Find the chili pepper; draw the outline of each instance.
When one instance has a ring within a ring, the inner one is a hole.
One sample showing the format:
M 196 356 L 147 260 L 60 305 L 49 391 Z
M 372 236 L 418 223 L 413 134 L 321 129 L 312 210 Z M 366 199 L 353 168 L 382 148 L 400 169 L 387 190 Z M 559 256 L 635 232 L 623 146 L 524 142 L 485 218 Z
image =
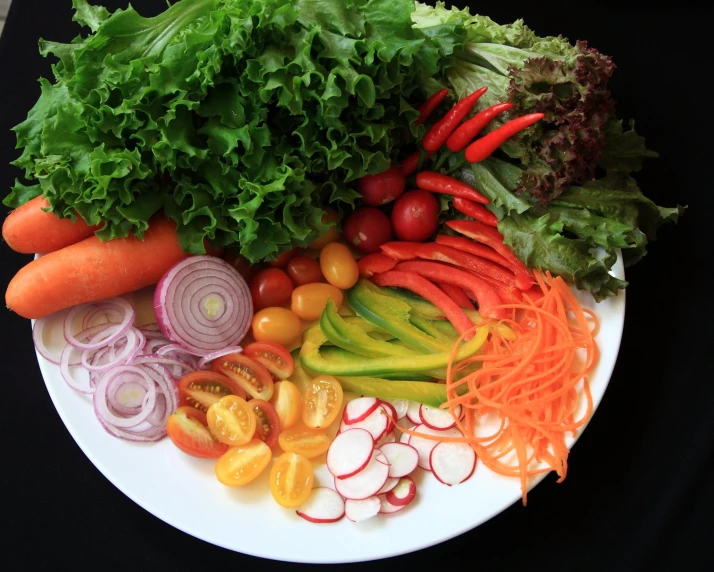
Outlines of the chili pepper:
M 358 262 L 360 276 L 366 277 L 370 277 L 374 274 L 388 271 L 394 268 L 397 262 L 392 258 L 381 253 L 377 252 L 362 257 Z
M 481 314 L 486 317 L 501 317 L 505 314 L 500 310 L 492 310 L 491 307 L 501 305 L 501 300 L 497 292 L 489 283 L 474 275 L 442 263 L 423 261 L 405 261 L 397 264 L 395 271 L 413 272 L 430 280 L 452 284 L 463 289 L 477 301 Z
M 478 99 L 487 91 L 488 87 L 482 87 L 463 99 L 457 102 L 447 114 L 443 118 L 433 125 L 429 131 L 425 134 L 423 141 L 423 149 L 434 152 L 440 149 L 459 124 L 468 114 L 472 109 Z
M 480 112 L 470 119 L 459 126 L 447 140 L 446 145 L 453 152 L 459 152 L 467 146 L 486 126 L 490 121 L 498 115 L 512 108 L 514 104 L 506 102 L 496 104 Z
M 476 309 L 473 304 L 464 291 L 460 288 L 451 284 L 441 282 L 437 284 L 459 307 L 474 310 Z
M 401 170 L 405 177 L 409 177 L 419 169 L 420 162 L 425 163 L 430 159 L 433 154 L 432 152 L 425 152 L 419 150 L 408 156 L 401 164 Z M 422 161 L 422 154 L 424 153 L 424 157 Z
M 448 89 L 443 89 L 431 95 L 424 103 L 417 108 L 421 115 L 414 121 L 415 125 L 423 124 L 433 113 L 448 95 Z
M 499 128 L 478 139 L 472 143 L 466 148 L 465 155 L 466 159 L 471 163 L 480 162 L 487 158 L 507 140 L 511 137 L 545 117 L 543 113 L 536 113 L 523 116 L 510 121 Z
M 456 197 L 453 202 L 454 207 L 460 212 L 487 225 L 498 228 L 498 218 L 484 207 L 479 204 L 464 198 Z
M 418 174 L 416 179 L 417 187 L 424 190 L 436 193 L 448 194 L 477 202 L 483 204 L 489 203 L 489 199 L 484 196 L 470 186 L 455 178 L 432 171 L 423 171 Z
M 430 281 L 416 273 L 393 270 L 375 275 L 372 280 L 379 286 L 404 288 L 411 291 L 432 303 L 440 310 L 451 323 L 460 335 L 472 329 L 474 325 L 459 306 L 446 294 Z M 472 333 L 467 339 L 473 336 Z

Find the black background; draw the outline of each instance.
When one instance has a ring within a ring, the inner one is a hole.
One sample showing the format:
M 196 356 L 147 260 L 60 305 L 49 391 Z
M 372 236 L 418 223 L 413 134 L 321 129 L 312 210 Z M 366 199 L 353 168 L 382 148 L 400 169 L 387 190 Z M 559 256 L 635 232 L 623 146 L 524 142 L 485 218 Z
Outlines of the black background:
M 446 543 L 394 559 L 355 565 L 374 568 L 413 567 L 420 564 L 494 570 L 714 570 L 714 380 L 712 362 L 711 302 L 712 150 L 713 133 L 711 94 L 703 86 L 711 80 L 711 11 L 683 9 L 626 9 L 615 3 L 479 2 L 478 3 L 476 9 L 503 23 L 521 17 L 540 35 L 563 34 L 572 40 L 583 39 L 615 59 L 618 68 L 611 84 L 621 118 L 636 117 L 638 130 L 661 156 L 636 177 L 646 193 L 660 205 L 688 204 L 690 209 L 679 225 L 663 228 L 647 257 L 628 272 L 626 324 L 619 361 L 599 411 L 572 452 L 568 479 L 560 485 L 550 476 L 530 494 L 527 509 L 517 504 L 476 529 Z M 0 486 L 0 570 L 42 569 L 207 570 L 297 566 L 272 562 L 218 548 L 174 529 L 129 500 L 90 463 L 65 429 L 46 391 L 34 355 L 28 322 L 8 311 L 2 312 L 2 391 Z M 3 197 L 20 171 L 7 164 L 18 155 L 11 127 L 22 121 L 39 95 L 38 76 L 49 76 L 49 63 L 37 54 L 38 38 L 69 42 L 80 30 L 71 20 L 70 0 L 14 0 L 0 43 L 0 186 Z M 30 259 L 0 244 L 2 285 Z M 166 6 L 163 0 L 136 0 L 138 11 L 149 16 Z M 110 9 L 126 6 L 126 1 L 104 0 Z M 275 538 L 276 543 L 293 542 L 292 538 Z

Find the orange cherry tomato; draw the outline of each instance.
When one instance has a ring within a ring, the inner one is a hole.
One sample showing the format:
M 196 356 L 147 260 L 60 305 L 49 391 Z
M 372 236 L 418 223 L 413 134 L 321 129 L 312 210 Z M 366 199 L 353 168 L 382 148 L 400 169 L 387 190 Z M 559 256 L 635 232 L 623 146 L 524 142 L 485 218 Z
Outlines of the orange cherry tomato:
M 210 433 L 207 423 L 206 414 L 190 406 L 183 406 L 178 409 L 168 418 L 166 426 L 167 435 L 176 447 L 185 453 L 200 458 L 218 458 L 228 450 L 228 445 L 220 442 Z
M 216 438 L 223 443 L 233 446 L 242 445 L 253 439 L 256 429 L 257 421 L 255 413 L 246 400 L 234 395 L 229 395 L 222 398 L 208 409 L 206 416 L 209 429 Z
M 338 307 L 342 305 L 344 298 L 343 293 L 337 288 L 331 284 L 319 283 L 313 283 L 300 286 L 293 291 L 292 295 L 291 310 L 300 318 L 307 321 L 315 321 L 319 318 L 327 303 L 328 299 L 332 299 Z
M 343 244 L 335 242 L 327 245 L 320 251 L 320 268 L 327 281 L 334 286 L 341 289 L 348 289 L 355 285 L 359 277 L 359 268 L 356 260 L 349 248 Z
M 306 387 L 304 395 L 304 402 L 302 416 L 303 421 L 306 426 L 313 428 L 326 428 L 336 419 L 341 409 L 343 401 L 343 392 L 342 387 L 338 381 L 333 377 L 329 375 L 320 375 L 309 382 Z
M 270 491 L 277 503 L 286 508 L 295 508 L 302 504 L 308 497 L 312 489 L 314 481 L 314 476 L 311 462 L 303 456 L 292 452 L 287 452 L 277 458 L 271 469 L 270 478 Z
M 225 376 L 215 372 L 202 370 L 188 373 L 179 380 L 178 385 L 181 406 L 191 406 L 205 413 L 209 407 L 226 395 L 234 394 L 245 399 L 246 393 L 236 382 Z
M 278 437 L 281 429 L 278 415 L 273 405 L 266 401 L 258 399 L 252 399 L 249 403 L 255 413 L 257 422 L 255 434 L 255 438 L 262 440 L 272 449 L 278 441 Z
M 253 316 L 252 325 L 253 336 L 256 341 L 262 341 L 273 342 L 285 346 L 289 346 L 293 343 L 300 337 L 302 330 L 302 324 L 299 317 L 290 310 L 280 307 L 270 307 L 259 311 Z
M 272 397 L 274 385 L 272 377 L 269 371 L 254 359 L 240 354 L 229 354 L 216 359 L 212 362 L 211 369 L 215 372 L 225 376 L 237 383 L 251 398 L 262 399 L 268 401 Z
M 340 233 L 337 227 L 337 223 L 336 225 L 331 226 L 327 232 L 313 241 L 309 246 L 310 249 L 315 250 L 320 250 L 327 244 L 337 241 L 340 237 Z M 339 214 L 333 209 L 329 207 L 326 207 L 322 219 L 323 224 L 328 222 L 335 223 L 339 222 Z
M 297 256 L 288 263 L 286 270 L 288 275 L 296 286 L 300 286 L 306 284 L 323 281 L 323 275 L 319 264 L 315 259 L 304 256 Z
M 302 398 L 299 390 L 295 384 L 286 380 L 275 383 L 274 393 L 271 402 L 275 408 L 280 421 L 280 425 L 283 430 L 289 429 L 297 424 L 301 420 L 302 404 Z
M 282 431 L 278 438 L 278 443 L 283 451 L 297 453 L 309 459 L 316 457 L 326 452 L 329 448 L 332 441 L 323 429 L 314 429 L 301 424 L 294 427 Z
M 272 451 L 265 442 L 258 440 L 252 440 L 247 443 L 236 447 L 230 447 L 217 461 L 215 467 L 215 473 L 219 481 L 225 485 L 235 487 L 244 485 L 252 481 L 259 476 L 269 463 L 272 457 Z

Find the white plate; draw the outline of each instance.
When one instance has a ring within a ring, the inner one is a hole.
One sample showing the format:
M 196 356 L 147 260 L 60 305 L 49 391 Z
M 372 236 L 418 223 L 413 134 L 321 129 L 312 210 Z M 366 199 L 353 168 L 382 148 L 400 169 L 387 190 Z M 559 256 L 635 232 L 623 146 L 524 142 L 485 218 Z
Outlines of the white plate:
M 437 482 L 430 473 L 417 470 L 418 498 L 402 512 L 392 515 L 381 515 L 357 524 L 344 519 L 336 524 L 312 524 L 298 517 L 293 510 L 283 509 L 274 502 L 268 490 L 267 474 L 243 488 L 233 489 L 221 485 L 214 476 L 213 461 L 193 458 L 181 453 L 168 439 L 152 444 L 130 443 L 113 437 L 103 430 L 96 419 L 89 398 L 69 388 L 60 375 L 59 368 L 38 355 L 39 364 L 49 393 L 60 416 L 73 438 L 91 461 L 117 488 L 142 507 L 165 522 L 204 541 L 238 552 L 271 559 L 307 563 L 342 563 L 372 560 L 400 555 L 438 544 L 474 528 L 507 508 L 521 497 L 519 479 L 496 475 L 479 463 L 473 477 L 462 485 L 447 487 Z M 625 294 L 596 304 L 601 326 L 597 339 L 601 352 L 599 363 L 590 381 L 595 408 L 600 403 L 616 362 L 624 324 Z M 316 470 L 316 485 L 333 486 L 324 466 Z M 625 278 L 621 257 L 612 272 L 619 278 Z M 595 309 L 590 295 L 580 297 L 582 305 Z M 543 477 L 530 480 L 530 489 Z M 276 538 L 288 538 L 290 542 L 275 542 Z

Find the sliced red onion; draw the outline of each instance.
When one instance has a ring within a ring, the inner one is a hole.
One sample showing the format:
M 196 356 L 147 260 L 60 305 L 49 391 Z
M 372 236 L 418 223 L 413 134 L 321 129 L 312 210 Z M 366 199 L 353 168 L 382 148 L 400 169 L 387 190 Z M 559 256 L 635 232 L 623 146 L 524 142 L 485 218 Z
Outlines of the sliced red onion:
M 82 323 L 82 329 L 86 329 L 94 325 L 100 325 L 93 322 L 97 319 L 102 317 L 105 320 L 99 324 L 108 323 L 121 323 L 124 318 L 124 312 L 110 305 L 104 304 L 100 304 L 100 305 L 88 311 L 84 317 Z
M 140 345 L 142 341 L 140 338 L 141 333 L 134 328 L 130 327 L 126 333 L 126 340 L 117 353 L 113 344 L 105 349 L 108 351 L 102 351 L 106 348 L 99 349 L 94 355 L 90 355 L 89 350 L 82 351 L 81 363 L 87 370 L 91 371 L 104 372 L 108 371 L 114 367 L 129 362 L 140 350 Z M 91 359 L 99 353 L 100 358 L 96 359 Z
M 203 356 L 239 343 L 248 331 L 253 313 L 253 304 L 247 283 L 234 267 L 217 257 L 203 255 L 190 257 L 177 264 L 163 276 L 156 289 L 154 296 L 154 308 L 158 323 L 165 337 L 196 355 Z
M 157 387 L 153 379 L 145 370 L 132 366 L 126 365 L 117 367 L 103 375 L 98 381 L 94 395 L 94 408 L 97 415 L 109 425 L 121 429 L 135 427 L 147 419 L 152 412 L 156 404 Z M 117 376 L 127 376 L 130 380 L 143 386 L 146 390 L 140 410 L 134 415 L 127 417 L 120 416 L 117 412 L 113 411 L 112 405 L 108 400 L 107 388 L 109 384 Z
M 72 353 L 78 354 L 79 350 L 70 345 L 66 345 L 61 355 L 59 365 L 61 374 L 66 383 L 73 389 L 85 394 L 92 394 L 95 390 L 90 373 L 89 384 L 82 384 L 76 380 L 70 371 L 70 361 Z
M 197 364 L 197 369 L 205 369 L 209 367 L 210 362 L 218 358 L 229 354 L 236 353 L 240 354 L 243 350 L 243 348 L 239 346 L 230 346 L 223 349 L 206 355 L 199 360 Z
M 115 427 L 110 425 L 98 416 L 98 419 L 103 428 L 110 434 L 114 436 L 128 441 L 141 442 L 158 442 L 166 436 L 166 432 L 165 428 L 155 427 L 145 421 L 147 428 L 144 432 L 133 432 Z
M 136 365 L 146 364 L 150 365 L 155 364 L 162 365 L 171 369 L 169 369 L 171 377 L 177 379 L 188 373 L 195 371 L 196 368 L 191 364 L 181 359 L 153 354 L 143 354 L 133 359 L 131 364 Z
M 66 317 L 64 324 L 64 336 L 67 343 L 80 349 L 87 350 L 97 349 L 101 347 L 112 343 L 123 335 L 131 326 L 135 318 L 135 311 L 131 305 L 123 298 L 117 297 L 101 305 L 122 312 L 123 320 L 118 324 L 107 323 L 94 327 L 105 327 L 104 332 L 109 334 L 97 340 L 93 339 L 88 343 L 82 342 L 82 335 L 93 328 L 86 328 L 79 334 L 75 336 L 71 331 L 72 322 L 79 313 L 86 310 L 89 305 L 81 305 L 73 307 Z M 111 334 L 106 331 L 111 329 Z
M 53 364 L 59 365 L 62 350 L 54 351 L 47 347 L 44 337 L 46 331 L 53 329 L 53 326 L 63 327 L 65 316 L 69 313 L 69 309 L 67 309 L 41 319 L 37 319 L 33 327 L 33 341 L 36 349 L 41 356 Z M 70 363 L 70 365 L 78 365 L 78 361 L 75 363 Z

